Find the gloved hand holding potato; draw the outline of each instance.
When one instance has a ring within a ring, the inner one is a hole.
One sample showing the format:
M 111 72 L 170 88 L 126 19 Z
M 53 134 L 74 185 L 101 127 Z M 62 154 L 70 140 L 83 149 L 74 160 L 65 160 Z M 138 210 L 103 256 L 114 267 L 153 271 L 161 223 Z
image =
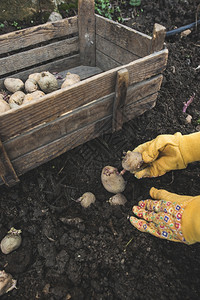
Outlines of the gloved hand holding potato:
M 153 187 L 150 191 L 151 199 L 144 200 L 139 202 L 138 205 L 133 207 L 133 212 L 137 217 L 130 216 L 130 221 L 132 225 L 142 232 L 146 232 L 160 238 L 167 239 L 171 241 L 180 242 L 188 244 L 193 244 L 200 241 L 200 196 L 193 197 L 191 196 L 183 196 L 171 193 L 164 190 L 158 190 Z M 189 163 L 200 160 L 200 132 L 182 136 L 180 132 L 173 135 L 160 135 L 153 140 L 140 145 L 131 152 L 134 153 L 140 153 L 142 158 L 142 163 L 138 169 L 133 167 L 134 163 L 132 161 L 133 155 L 128 151 L 122 163 L 123 168 L 134 174 L 136 178 L 155 177 L 163 175 L 168 171 L 186 168 Z
M 141 153 L 144 164 L 144 168 L 139 169 L 139 171 L 136 170 L 133 172 L 136 178 L 155 177 L 163 175 L 167 172 L 173 170 L 182 169 L 186 168 L 189 163 L 200 160 L 200 132 L 199 132 L 188 135 L 182 135 L 181 133 L 177 133 L 173 135 L 159 135 L 153 140 L 140 145 L 131 152 L 137 152 Z M 131 172 L 130 168 L 127 166 L 125 169 Z M 123 160 L 122 165 L 123 167 Z

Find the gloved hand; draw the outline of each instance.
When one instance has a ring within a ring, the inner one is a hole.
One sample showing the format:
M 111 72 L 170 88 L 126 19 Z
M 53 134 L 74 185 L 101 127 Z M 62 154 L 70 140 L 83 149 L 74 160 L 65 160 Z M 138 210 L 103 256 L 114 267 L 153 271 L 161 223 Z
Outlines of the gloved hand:
M 200 196 L 193 197 L 191 196 L 183 196 L 168 192 L 164 190 L 158 190 L 154 188 L 151 188 L 150 193 L 151 197 L 156 200 L 144 200 L 139 202 L 137 206 L 133 206 L 133 213 L 141 219 L 131 216 L 130 219 L 131 224 L 139 230 L 143 232 L 146 232 L 160 238 L 165 239 L 172 241 L 185 243 L 188 244 L 193 244 L 200 241 Z
M 200 132 L 199 132 L 188 135 L 181 135 L 181 133 L 177 133 L 173 135 L 159 135 L 153 140 L 140 145 L 132 151 L 141 152 L 144 163 L 148 165 L 142 170 L 135 173 L 135 177 L 139 179 L 139 178 L 150 177 L 155 177 L 163 175 L 167 172 L 173 170 L 186 168 L 188 163 L 200 160 Z

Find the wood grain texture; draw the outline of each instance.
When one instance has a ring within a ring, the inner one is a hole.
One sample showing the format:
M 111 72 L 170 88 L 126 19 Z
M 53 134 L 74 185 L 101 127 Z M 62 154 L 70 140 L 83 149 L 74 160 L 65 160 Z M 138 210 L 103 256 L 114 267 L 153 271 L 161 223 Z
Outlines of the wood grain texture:
M 68 150 L 72 149 L 88 141 L 97 137 L 102 134 L 110 131 L 111 127 L 111 121 L 112 123 L 111 117 L 99 120 L 89 125 L 82 128 L 48 144 L 29 153 L 12 161 L 14 167 L 18 175 L 20 175 L 48 161 L 62 154 Z
M 111 132 L 112 118 L 111 116 L 97 121 L 69 134 L 50 143 L 15 159 L 12 162 L 13 165 L 18 175 L 23 174 L 32 169 L 62 154 L 67 151 L 76 147 L 84 143 L 101 135 L 102 134 Z M 137 102 L 132 106 L 127 107 L 127 120 L 137 116 L 154 107 L 156 102 L 157 93 L 147 97 L 141 102 Z M 0 185 L 4 182 L 0 181 Z
M 96 66 L 100 68 L 104 71 L 107 71 L 117 67 L 121 65 L 118 61 L 116 61 L 110 57 L 104 54 L 100 51 L 96 50 Z
M 28 28 L 5 34 L 0 36 L 0 54 L 23 49 L 30 46 L 57 38 L 58 38 L 73 34 L 78 34 L 77 16 L 69 18 L 54 22 L 49 22 L 41 25 Z
M 35 67 L 31 67 L 30 69 L 23 71 L 21 71 L 15 74 L 11 74 L 13 75 L 10 77 L 19 78 L 24 81 L 27 80 L 28 76 L 32 73 L 43 72 L 41 71 L 57 72 L 69 69 L 80 65 L 80 55 L 78 54 L 68 57 L 64 58 L 53 61 L 49 63 L 45 63 L 39 66 Z M 3 83 L 7 76 L 6 76 L 0 79 L 0 89 L 2 89 L 4 88 L 4 84 Z
M 81 63 L 85 65 L 94 66 L 96 65 L 96 57 L 95 59 L 96 54 L 95 35 L 95 13 L 94 15 L 95 8 L 95 1 L 93 0 L 79 0 L 78 3 L 78 21 L 79 35 L 79 39 L 80 53 Z
M 78 38 L 79 37 L 74 37 L 68 39 L 51 44 L 41 47 L 40 47 L 16 54 L 0 59 L 0 76 L 4 75 L 8 73 L 12 73 L 15 71 L 19 71 L 25 68 L 31 67 L 32 66 L 37 65 L 40 63 L 48 62 L 48 61 L 74 53 L 79 51 Z
M 83 127 L 100 119 L 107 117 L 112 116 L 115 93 L 113 92 L 107 96 L 94 101 L 71 112 L 64 115 L 57 119 L 46 124 L 44 124 L 31 130 L 17 136 L 11 139 L 4 143 L 4 146 L 11 160 L 23 155 L 49 143 Z M 148 80 L 144 81 L 133 86 L 128 87 L 127 96 L 126 106 L 130 104 L 138 102 L 142 103 L 144 98 L 159 91 L 162 79 L 161 75 Z
M 113 107 L 113 111 L 112 128 L 112 132 L 114 132 L 121 129 L 123 124 L 124 107 L 125 107 L 126 102 L 127 90 L 129 82 L 129 74 L 127 69 L 125 68 L 123 68 L 117 72 L 116 86 L 115 89 L 115 97 Z
M 12 136 L 14 136 L 32 128 L 42 123 L 55 119 L 62 114 L 68 112 L 85 104 L 114 92 L 117 71 L 122 67 L 118 67 L 87 79 L 80 82 L 71 87 L 56 91 L 45 96 L 38 101 L 37 102 L 33 101 L 32 104 L 25 105 L 19 109 L 14 109 L 0 115 L 0 132 L 2 140 L 4 141 L 8 139 Z M 139 59 L 124 66 L 129 71 L 129 84 L 131 85 L 149 78 L 162 72 L 165 68 L 167 61 L 168 52 L 166 49 L 159 52 L 152 54 L 141 59 Z
M 96 49 L 112 59 L 116 61 L 120 64 L 126 64 L 131 62 L 139 58 L 138 56 L 117 45 L 116 44 L 109 41 L 98 35 L 96 37 Z
M 105 18 L 98 15 L 96 15 L 96 34 L 123 48 L 136 55 L 139 57 L 143 57 L 149 54 L 151 43 L 151 37 L 128 27 Z
M 151 45 L 150 53 L 154 53 L 153 52 L 162 50 L 163 48 L 164 43 L 166 34 L 166 28 L 163 26 L 159 24 L 155 23 L 154 26 L 153 31 L 153 35 Z
M 5 149 L 4 146 L 0 140 L 0 175 L 2 182 L 9 186 L 11 186 L 18 182 L 19 180 L 9 158 Z

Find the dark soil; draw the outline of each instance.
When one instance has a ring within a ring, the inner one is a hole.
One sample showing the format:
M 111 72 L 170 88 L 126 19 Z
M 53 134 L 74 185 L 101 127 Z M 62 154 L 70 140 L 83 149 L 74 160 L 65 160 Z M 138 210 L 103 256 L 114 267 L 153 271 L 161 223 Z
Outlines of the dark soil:
M 0 268 L 12 274 L 17 281 L 18 288 L 5 295 L 0 299 L 28 300 L 39 299 L 55 300 L 60 299 L 90 300 L 107 299 L 200 299 L 200 244 L 195 244 L 191 246 L 162 240 L 136 230 L 127 220 L 132 208 L 138 201 L 149 197 L 149 190 L 152 186 L 185 195 L 200 195 L 200 163 L 189 164 L 188 169 L 170 172 L 160 178 L 136 180 L 131 174 L 125 174 L 127 185 L 125 192 L 128 202 L 124 207 L 112 207 L 106 201 L 111 196 L 101 185 L 100 174 L 103 167 L 108 164 L 121 168 L 121 159 L 123 151 L 130 150 L 142 143 L 152 139 L 161 134 L 173 134 L 178 131 L 184 134 L 195 132 L 200 118 L 200 92 L 199 88 L 200 70 L 195 70 L 200 63 L 200 43 L 199 30 L 192 29 L 191 35 L 182 38 L 178 35 L 166 40 L 169 56 L 168 65 L 164 75 L 164 79 L 155 108 L 124 125 L 122 130 L 112 135 L 107 135 L 91 141 L 20 177 L 20 183 L 12 188 L 1 187 L 0 239 L 12 226 L 22 230 L 23 243 L 19 249 L 8 255 L 0 254 Z M 123 16 L 137 16 L 127 21 L 128 25 L 147 33 L 152 32 L 154 22 L 160 23 L 169 29 L 194 22 L 195 6 L 189 5 L 187 1 L 161 1 L 165 7 L 159 8 L 158 4 L 148 0 L 144 0 L 141 7 L 135 11 L 129 7 L 122 6 Z M 95 193 L 97 200 L 90 208 L 84 209 L 74 200 L 87 191 Z M 197 93 L 194 100 L 186 112 L 193 117 L 191 125 L 186 122 L 186 114 L 182 112 L 183 102 L 188 100 L 193 93 Z M 61 218 L 77 218 L 81 218 L 83 222 L 62 223 Z

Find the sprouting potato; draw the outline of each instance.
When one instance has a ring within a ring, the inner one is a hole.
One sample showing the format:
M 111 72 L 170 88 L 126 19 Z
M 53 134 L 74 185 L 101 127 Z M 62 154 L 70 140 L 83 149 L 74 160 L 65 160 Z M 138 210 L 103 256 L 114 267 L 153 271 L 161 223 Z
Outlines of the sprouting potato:
M 22 91 L 18 91 L 16 92 L 10 96 L 9 101 L 10 108 L 18 108 L 22 103 L 24 99 L 25 95 Z
M 90 192 L 85 192 L 81 197 L 76 200 L 76 202 L 80 202 L 81 206 L 85 208 L 89 207 L 90 205 L 96 201 L 96 198 L 94 194 Z
M 126 170 L 132 172 L 130 173 L 134 173 L 140 170 L 144 162 L 142 158 L 142 157 L 141 153 L 132 151 L 127 151 L 127 154 L 126 152 L 125 156 L 122 161 L 122 167 Z
M 62 83 L 61 88 L 64 88 L 72 85 L 80 81 L 80 76 L 77 74 L 75 74 L 68 72 L 65 78 L 65 81 Z
M 41 72 L 40 75 L 39 80 L 38 78 L 37 82 L 40 88 L 43 92 L 48 93 L 52 92 L 58 89 L 58 84 L 57 80 L 54 75 L 47 71 L 43 71 L 45 72 Z
M 38 100 L 45 95 L 45 93 L 41 91 L 37 90 L 39 91 L 36 91 L 32 93 L 26 94 L 24 98 L 23 103 L 24 104 L 30 103 L 32 100 Z
M 5 254 L 8 254 L 15 250 L 21 245 L 22 239 L 20 233 L 21 235 L 21 230 L 18 230 L 13 227 L 8 231 L 8 234 L 2 239 L 0 247 L 1 247 L 1 251 Z
M 3 270 L 4 271 L 0 271 L 0 296 L 1 296 L 7 293 L 15 288 L 16 288 L 17 280 L 13 279 L 12 275 L 8 273 L 7 273 Z
M 17 91 L 23 90 L 24 86 L 24 85 L 23 81 L 17 78 L 13 78 L 9 77 L 11 78 L 6 78 L 4 81 L 4 85 L 9 92 L 14 93 Z
M 121 193 L 117 193 L 117 194 L 109 198 L 108 202 L 112 205 L 125 205 L 125 204 L 127 201 L 126 197 L 122 194 Z
M 101 175 L 101 180 L 103 185 L 106 190 L 110 192 L 115 194 L 123 192 L 125 189 L 126 183 L 123 177 L 118 171 L 115 167 L 109 166 L 107 166 L 103 168 Z
M 31 93 L 37 90 L 38 90 L 38 88 L 37 81 L 35 79 L 31 78 L 30 78 L 26 80 L 25 85 L 25 89 L 27 93 Z
M 10 110 L 10 106 L 9 105 L 6 101 L 1 98 L 0 99 L 0 114 L 1 114 L 9 110 Z

